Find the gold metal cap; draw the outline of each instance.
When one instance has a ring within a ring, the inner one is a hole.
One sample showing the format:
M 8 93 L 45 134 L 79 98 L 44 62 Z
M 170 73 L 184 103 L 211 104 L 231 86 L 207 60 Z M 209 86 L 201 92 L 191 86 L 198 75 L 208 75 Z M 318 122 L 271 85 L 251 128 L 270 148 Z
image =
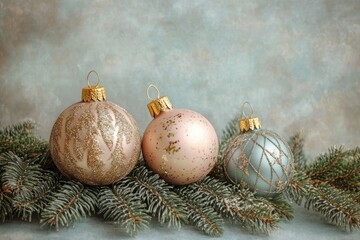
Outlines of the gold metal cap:
M 243 105 L 242 113 L 242 117 L 239 121 L 239 124 L 240 132 L 246 132 L 252 130 L 259 129 L 261 128 L 261 124 L 259 119 L 258 117 L 254 117 L 252 116 L 253 112 L 253 109 L 249 102 L 245 102 Z M 246 104 L 250 107 L 251 111 L 250 116 L 247 116 L 245 113 L 245 106 Z
M 254 118 L 250 118 L 242 119 L 239 121 L 239 123 L 240 132 L 246 132 L 250 130 L 258 129 L 262 128 L 261 127 L 260 121 L 258 117 L 252 117 Z
M 88 86 L 83 88 L 82 91 L 82 101 L 84 102 L 97 101 L 101 101 L 106 100 L 106 92 L 104 87 L 103 86 L 99 86 L 100 80 L 97 72 L 93 70 L 92 70 L 88 73 L 87 78 Z M 89 80 L 90 82 L 89 76 L 90 78 L 91 73 L 95 73 L 97 77 L 97 83 L 95 86 L 91 86 Z
M 167 96 L 161 96 L 160 98 L 160 94 L 158 88 L 154 85 L 150 84 L 147 89 L 147 97 L 152 101 L 147 105 L 150 115 L 154 118 L 158 116 L 161 112 L 172 109 L 172 105 L 170 101 Z M 152 99 L 149 95 L 149 91 L 151 87 L 155 89 L 157 93 L 157 99 Z

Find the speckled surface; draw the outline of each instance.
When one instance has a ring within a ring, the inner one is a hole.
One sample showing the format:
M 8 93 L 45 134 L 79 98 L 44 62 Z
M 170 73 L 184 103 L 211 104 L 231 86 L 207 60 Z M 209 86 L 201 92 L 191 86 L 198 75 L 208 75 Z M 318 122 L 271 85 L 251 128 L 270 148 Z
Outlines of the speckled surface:
M 82 87 L 86 85 L 86 75 L 92 68 L 97 70 L 107 91 L 108 99 L 127 109 L 139 124 L 140 132 L 144 131 L 151 118 L 147 111 L 146 86 L 151 83 L 157 84 L 162 95 L 168 95 L 175 108 L 191 109 L 204 115 L 213 125 L 219 135 L 228 121 L 238 113 L 243 102 L 250 101 L 261 119 L 263 127 L 273 130 L 285 138 L 299 131 L 306 136 L 306 150 L 312 157 L 324 151 L 331 145 L 344 145 L 349 148 L 359 145 L 360 93 L 360 1 L 355 0 L 341 1 L 334 0 L 274 1 L 261 0 L 247 1 L 208 1 L 204 0 L 182 1 L 152 1 L 22 0 L 0 0 L 0 125 L 4 126 L 29 117 L 37 121 L 39 134 L 45 139 L 49 138 L 51 128 L 59 114 L 70 105 L 80 100 Z M 311 224 L 313 218 L 302 216 L 291 223 L 282 226 L 282 230 L 275 233 L 272 238 L 281 239 L 287 237 L 297 238 L 338 239 L 352 238 L 321 223 Z M 21 239 L 32 239 L 37 235 L 48 236 L 32 225 L 13 223 L 2 225 L 0 235 Z M 73 230 L 49 234 L 60 239 L 83 231 L 84 237 L 112 234 L 114 229 L 104 228 L 94 219 Z M 157 228 L 141 236 L 150 236 L 169 233 Z M 234 230 L 227 238 L 253 237 Z M 178 238 L 193 234 L 193 230 L 186 230 L 171 236 Z

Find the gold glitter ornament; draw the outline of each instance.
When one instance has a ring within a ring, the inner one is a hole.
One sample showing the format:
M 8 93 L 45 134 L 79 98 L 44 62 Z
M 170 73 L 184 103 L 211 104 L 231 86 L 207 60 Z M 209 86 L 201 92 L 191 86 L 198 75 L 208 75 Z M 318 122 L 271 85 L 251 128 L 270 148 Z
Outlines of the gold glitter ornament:
M 202 179 L 209 173 L 216 163 L 219 145 L 216 133 L 210 122 L 200 114 L 187 109 L 173 109 L 170 100 L 165 96 L 160 97 L 159 91 L 154 85 L 150 85 L 147 89 L 147 96 L 151 101 L 148 105 L 148 109 L 153 119 L 145 130 L 142 142 L 142 150 L 144 159 L 148 167 L 161 176 L 166 182 L 177 185 L 184 185 L 192 183 Z M 150 98 L 149 91 L 153 87 L 157 93 L 157 99 Z
M 292 178 L 294 165 L 293 160 L 293 156 L 290 148 L 286 142 L 281 139 L 275 132 L 261 129 L 260 120 L 256 117 L 252 117 L 253 109 L 249 103 L 245 102 L 243 106 L 243 116 L 239 122 L 240 134 L 233 139 L 229 144 L 224 154 L 223 164 L 226 175 L 233 183 L 247 186 L 258 195 L 265 196 L 272 196 L 283 191 Z M 249 117 L 244 113 L 246 103 L 251 109 L 251 113 Z
M 106 185 L 119 181 L 124 177 L 133 169 L 136 164 L 140 154 L 140 144 L 141 138 L 137 124 L 133 118 L 126 110 L 111 102 L 106 100 L 106 93 L 104 87 L 99 86 L 99 76 L 93 69 L 87 76 L 88 86 L 82 89 L 82 102 L 75 103 L 62 112 L 56 121 L 52 129 L 50 139 L 50 149 L 51 155 L 55 164 L 62 174 L 71 179 L 75 179 L 85 184 L 94 185 Z M 98 82 L 95 86 L 91 86 L 89 82 L 89 78 L 92 73 L 96 74 Z

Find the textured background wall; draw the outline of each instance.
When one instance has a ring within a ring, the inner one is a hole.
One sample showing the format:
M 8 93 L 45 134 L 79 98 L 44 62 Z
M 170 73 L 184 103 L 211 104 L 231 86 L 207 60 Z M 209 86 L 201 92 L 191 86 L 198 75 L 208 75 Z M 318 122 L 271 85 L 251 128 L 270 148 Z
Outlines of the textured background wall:
M 86 85 L 85 77 L 89 70 L 96 69 L 100 75 L 110 100 L 127 109 L 136 118 L 142 133 L 151 119 L 146 108 L 147 100 L 145 90 L 149 83 L 156 83 L 163 95 L 169 96 L 175 107 L 192 109 L 201 113 L 213 123 L 219 135 L 226 123 L 238 113 L 243 102 L 250 101 L 255 109 L 255 113 L 262 118 L 263 127 L 274 130 L 286 138 L 298 131 L 302 131 L 307 139 L 306 149 L 313 156 L 333 145 L 344 144 L 348 147 L 359 145 L 360 91 L 360 1 L 240 1 L 236 0 L 222 1 L 91 1 L 84 0 L 52 1 L 42 0 L 14 1 L 0 0 L 0 120 L 2 127 L 29 117 L 37 121 L 39 134 L 47 140 L 55 119 L 66 107 L 80 99 L 81 88 Z

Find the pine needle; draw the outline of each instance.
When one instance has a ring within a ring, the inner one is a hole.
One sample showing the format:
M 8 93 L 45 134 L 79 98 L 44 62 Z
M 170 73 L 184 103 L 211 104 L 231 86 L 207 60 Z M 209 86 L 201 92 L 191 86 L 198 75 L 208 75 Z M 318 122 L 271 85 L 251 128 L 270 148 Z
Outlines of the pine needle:
M 321 184 L 316 187 L 311 187 L 308 198 L 305 203 L 305 207 L 316 211 L 323 215 L 327 221 L 340 227 L 351 230 L 360 228 L 360 205 L 353 202 L 351 195 L 325 184 Z
M 44 226 L 54 227 L 57 231 L 61 227 L 68 227 L 81 219 L 91 215 L 95 213 L 95 209 L 97 205 L 97 192 L 96 188 L 90 187 L 86 187 L 80 183 L 75 181 L 67 181 L 62 184 L 57 191 L 53 193 L 49 196 L 49 200 L 42 212 L 40 222 Z
M 18 215 L 22 220 L 31 221 L 33 214 L 40 214 L 45 206 L 49 199 L 50 194 L 54 191 L 57 185 L 57 177 L 54 175 L 45 175 L 33 186 L 33 190 L 29 192 L 20 191 L 20 193 L 15 196 L 13 202 L 13 206 Z
M 301 169 L 301 170 L 305 169 L 307 163 L 307 159 L 304 152 L 304 138 L 298 133 L 292 137 L 290 138 L 289 143 L 290 148 L 293 154 L 294 159 L 294 163 L 297 169 Z
M 123 186 L 130 188 L 132 192 L 137 194 L 143 202 L 146 202 L 147 210 L 152 216 L 157 217 L 158 221 L 162 224 L 167 223 L 169 227 L 181 228 L 181 222 L 186 222 L 186 204 L 176 193 L 172 191 L 173 187 L 168 184 L 157 175 L 149 170 L 144 166 L 140 166 L 132 171 L 131 176 L 124 178 L 121 182 Z
M 273 197 L 268 199 L 259 197 L 259 198 L 262 201 L 266 202 L 266 204 L 270 204 L 272 206 L 273 210 L 273 214 L 275 214 L 280 218 L 278 219 L 290 221 L 291 220 L 294 218 L 294 210 L 291 204 L 287 201 L 283 195 L 284 194 L 278 194 Z
M 253 195 L 253 193 L 245 189 L 241 189 L 235 186 L 232 198 L 228 199 L 227 203 L 229 211 L 235 223 L 240 223 L 241 227 L 242 227 L 251 232 L 269 234 L 279 226 L 280 218 L 272 204 L 267 201 L 263 201 L 262 198 L 258 198 Z
M 5 222 L 5 219 L 9 217 L 12 217 L 12 199 L 10 195 L 10 191 L 6 188 L 7 187 L 0 182 L 0 188 L 1 186 L 0 193 L 0 218 L 2 222 Z
M 277 227 L 280 219 L 278 215 L 274 213 L 273 203 L 266 201 L 262 201 L 256 198 L 252 193 L 247 190 L 243 190 L 228 184 L 229 183 L 210 177 L 206 177 L 204 180 L 188 186 L 181 188 L 180 193 L 183 196 L 191 196 L 194 202 L 195 202 L 201 206 L 213 208 L 224 217 L 228 217 L 233 220 L 233 222 L 238 223 L 244 228 L 253 232 L 264 233 L 268 234 Z M 283 211 L 287 211 L 286 209 L 282 209 Z
M 0 130 L 0 154 L 10 151 L 21 157 L 25 157 L 26 156 L 31 157 L 35 157 L 42 153 L 47 148 L 47 144 L 38 137 L 34 135 L 33 131 L 35 128 L 35 123 L 32 121 L 26 121 L 21 123 L 6 127 Z
M 1 176 L 1 180 L 6 187 L 15 195 L 21 194 L 24 195 L 30 194 L 34 191 L 34 187 L 40 182 L 44 182 L 51 181 L 54 177 L 54 173 L 50 171 L 45 170 L 39 165 L 29 163 L 11 152 L 0 154 L 0 162 L 6 163 L 2 169 L 3 172 Z
M 118 183 L 110 187 L 101 187 L 99 194 L 99 211 L 98 213 L 103 215 L 105 219 L 109 219 L 114 221 L 124 227 L 129 235 L 134 236 L 140 231 L 147 229 L 151 218 L 147 213 L 144 205 L 139 197 L 133 193 L 127 188 Z
M 229 213 L 226 204 L 226 199 L 231 198 L 232 194 L 231 188 L 229 184 L 223 181 L 210 177 L 206 177 L 205 179 L 196 183 L 187 186 L 181 187 L 180 194 L 184 196 L 185 195 L 191 196 L 192 200 L 196 202 L 201 202 L 204 206 L 213 208 L 219 213 L 226 216 L 230 214 Z
M 360 200 L 359 196 L 360 182 L 360 152 L 359 148 L 348 150 L 341 148 L 333 147 L 326 153 L 322 154 L 311 163 L 307 165 L 296 164 L 296 171 L 291 182 L 286 190 L 286 195 L 300 205 L 304 204 L 306 208 L 319 212 L 324 217 L 327 222 L 346 229 L 351 230 L 360 228 Z M 295 161 L 299 161 L 303 155 L 303 144 L 297 144 L 298 148 L 296 151 L 300 154 L 294 154 Z M 294 139 L 299 139 L 298 134 L 289 141 L 294 146 Z
M 191 224 L 196 226 L 199 229 L 203 231 L 207 234 L 211 236 L 217 236 L 217 237 L 222 235 L 224 230 L 224 221 L 221 216 L 217 214 L 217 213 L 213 208 L 209 207 L 205 207 L 195 203 L 193 201 L 189 200 L 187 201 L 188 211 L 188 220 Z
M 290 183 L 285 190 L 285 196 L 294 201 L 297 205 L 302 205 L 304 199 L 306 199 L 308 194 L 309 188 L 311 187 L 310 180 L 307 175 L 303 172 L 299 171 L 295 171 L 295 172 L 292 179 L 291 179 Z

